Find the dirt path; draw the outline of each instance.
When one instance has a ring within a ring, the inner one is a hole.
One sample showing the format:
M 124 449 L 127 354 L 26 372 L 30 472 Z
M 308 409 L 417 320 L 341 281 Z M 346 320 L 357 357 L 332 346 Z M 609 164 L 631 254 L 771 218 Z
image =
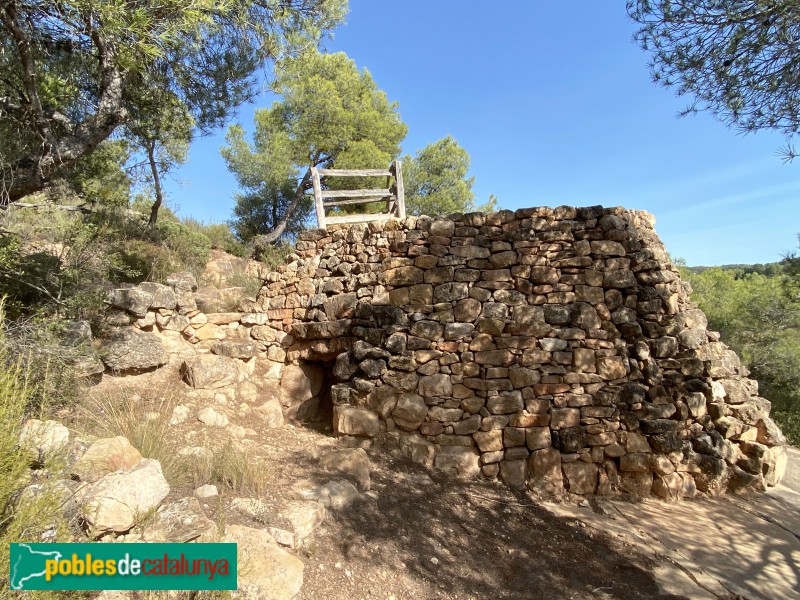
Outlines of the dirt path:
M 415 464 L 372 453 L 372 488 L 364 499 L 343 512 L 332 513 L 299 554 L 307 566 L 299 599 L 406 598 L 474 599 L 483 598 L 534 599 L 676 598 L 661 594 L 652 573 L 655 563 L 608 536 L 590 529 L 575 520 L 555 517 L 523 495 L 516 495 L 499 483 L 455 482 Z
M 603 504 L 606 514 L 598 514 L 588 509 L 566 504 L 547 504 L 548 510 L 561 517 L 582 519 L 591 529 L 609 532 L 621 539 L 627 539 L 632 546 L 647 556 L 666 559 L 655 573 L 660 584 L 667 590 L 694 598 L 716 598 L 736 596 L 753 600 L 793 600 L 800 597 L 800 451 L 791 448 L 787 475 L 782 484 L 762 495 L 734 496 L 672 505 L 649 501 L 634 505 L 617 502 Z
M 307 566 L 299 599 L 486 599 L 562 599 L 707 598 L 716 600 L 795 599 L 800 588 L 800 485 L 800 452 L 793 450 L 787 483 L 766 495 L 670 504 L 653 501 L 637 502 L 539 503 L 496 482 L 459 482 L 377 448 L 371 451 L 372 489 L 346 511 L 329 512 L 325 522 L 297 553 Z M 283 465 L 287 477 L 303 484 L 324 483 L 331 478 L 315 469 L 316 455 L 340 444 L 324 434 L 299 428 L 286 438 L 316 450 L 284 454 L 295 457 Z

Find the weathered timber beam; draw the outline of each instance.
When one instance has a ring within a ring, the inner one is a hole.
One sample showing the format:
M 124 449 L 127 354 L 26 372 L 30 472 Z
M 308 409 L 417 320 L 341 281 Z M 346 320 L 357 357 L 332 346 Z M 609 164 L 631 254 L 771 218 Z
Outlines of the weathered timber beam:
M 323 198 L 361 198 L 374 197 L 383 198 L 392 195 L 390 189 L 362 189 L 360 190 L 322 190 L 321 194 Z
M 342 176 L 358 177 L 359 176 L 390 176 L 392 175 L 390 171 L 386 169 L 318 169 L 319 175 L 322 176 L 329 176 L 333 177 Z

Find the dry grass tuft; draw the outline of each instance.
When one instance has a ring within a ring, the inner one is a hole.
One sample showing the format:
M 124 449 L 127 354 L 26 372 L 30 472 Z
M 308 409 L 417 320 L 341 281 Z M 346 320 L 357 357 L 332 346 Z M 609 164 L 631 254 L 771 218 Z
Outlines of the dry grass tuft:
M 211 452 L 205 455 L 195 457 L 191 469 L 193 485 L 198 486 L 206 484 L 212 484 L 224 487 L 236 493 L 256 496 L 260 495 L 266 490 L 267 486 L 262 466 L 253 460 L 243 452 L 235 448 L 232 444 L 228 443 L 217 451 Z
M 177 454 L 178 441 L 171 430 L 170 420 L 176 401 L 174 395 L 168 391 L 166 393 L 151 391 L 137 393 L 130 390 L 124 390 L 114 395 L 108 394 L 93 396 L 81 405 L 78 423 L 89 432 L 100 437 L 124 436 L 146 458 L 157 459 L 160 463 L 164 476 L 171 486 L 185 485 L 190 482 L 186 459 Z

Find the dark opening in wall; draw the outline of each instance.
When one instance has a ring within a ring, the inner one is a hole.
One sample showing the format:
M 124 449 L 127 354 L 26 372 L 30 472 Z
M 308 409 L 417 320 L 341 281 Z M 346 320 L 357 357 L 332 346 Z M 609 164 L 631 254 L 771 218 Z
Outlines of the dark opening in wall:
M 320 431 L 330 431 L 332 426 L 333 410 L 331 387 L 340 381 L 333 374 L 334 360 L 300 360 L 297 365 L 286 365 L 281 380 L 284 396 L 284 405 L 286 416 L 292 421 Z

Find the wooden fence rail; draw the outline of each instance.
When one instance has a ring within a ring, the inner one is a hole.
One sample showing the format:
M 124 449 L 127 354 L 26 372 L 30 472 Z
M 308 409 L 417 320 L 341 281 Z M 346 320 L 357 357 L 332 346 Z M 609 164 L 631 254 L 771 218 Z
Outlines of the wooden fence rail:
M 310 168 L 314 194 L 316 214 L 319 228 L 325 229 L 327 225 L 341 223 L 353 223 L 388 220 L 393 218 L 404 219 L 406 215 L 401 161 L 393 161 L 389 169 L 321 169 L 314 167 Z M 347 190 L 327 190 L 322 187 L 323 179 L 330 177 L 387 177 L 387 188 Z M 326 215 L 326 209 L 349 205 L 378 203 L 385 203 L 385 212 L 373 213 Z

